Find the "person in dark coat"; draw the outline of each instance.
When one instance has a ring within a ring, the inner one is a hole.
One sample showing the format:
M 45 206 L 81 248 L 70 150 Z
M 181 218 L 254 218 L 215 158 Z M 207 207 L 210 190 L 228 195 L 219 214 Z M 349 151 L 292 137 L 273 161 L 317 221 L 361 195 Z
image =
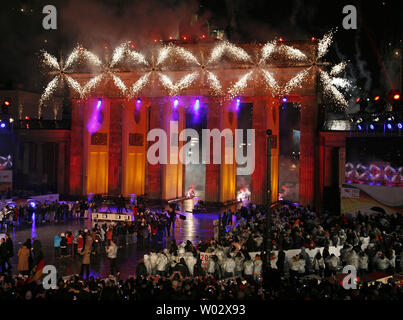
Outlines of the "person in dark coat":
M 6 245 L 5 240 L 6 239 L 2 238 L 0 240 L 0 264 L 2 271 L 3 274 L 7 272 L 6 264 L 8 253 Z
M 190 273 L 185 261 L 184 258 L 181 258 L 179 263 L 177 263 L 173 269 L 173 271 L 178 271 L 182 274 L 181 275 L 185 277 L 190 276 Z
M 136 268 L 136 273 L 137 277 L 141 277 L 142 276 L 147 277 L 147 271 L 146 267 L 144 263 L 144 259 L 141 259 Z
M 12 266 L 10 262 L 10 257 L 11 259 L 14 255 L 14 251 L 13 242 L 11 238 L 10 238 L 8 234 L 6 234 L 5 237 L 5 242 L 7 250 L 7 257 L 6 261 L 8 270 L 10 272 L 12 268 Z
M 278 253 L 277 262 L 276 261 L 277 268 L 281 275 L 284 275 L 284 271 L 285 257 L 286 257 L 285 253 L 282 248 L 280 248 Z

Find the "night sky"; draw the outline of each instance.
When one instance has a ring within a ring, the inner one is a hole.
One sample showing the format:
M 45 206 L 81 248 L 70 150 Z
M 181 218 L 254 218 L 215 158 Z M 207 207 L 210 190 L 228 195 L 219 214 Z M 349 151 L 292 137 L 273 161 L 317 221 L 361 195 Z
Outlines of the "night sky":
M 401 1 L 380 0 L 372 1 L 336 1 L 300 0 L 291 1 L 251 0 L 202 0 L 198 1 L 156 0 L 139 1 L 135 0 L 58 0 L 54 1 L 30 0 L 3 0 L 0 5 L 1 55 L 0 64 L 1 72 L 0 89 L 21 88 L 40 93 L 47 79 L 41 72 L 39 60 L 40 50 L 44 49 L 59 57 L 60 49 L 66 56 L 78 42 L 93 50 L 103 47 L 104 43 L 114 46 L 126 40 L 132 40 L 140 47 L 152 42 L 155 38 L 166 40 L 179 24 L 183 30 L 189 30 L 187 26 L 198 17 L 191 31 L 196 34 L 204 32 L 207 26 L 224 29 L 227 33 L 229 40 L 242 43 L 254 41 L 263 42 L 281 37 L 287 40 L 305 40 L 314 37 L 320 38 L 330 29 L 338 27 L 333 46 L 326 59 L 331 62 L 350 61 L 345 76 L 354 82 L 364 93 L 384 95 L 392 87 L 399 87 L 399 59 L 393 53 L 402 46 Z M 42 25 L 42 7 L 48 4 L 54 4 L 58 11 L 58 30 L 43 30 Z M 342 8 L 347 4 L 356 5 L 358 12 L 358 30 L 344 30 L 342 26 L 343 15 Z

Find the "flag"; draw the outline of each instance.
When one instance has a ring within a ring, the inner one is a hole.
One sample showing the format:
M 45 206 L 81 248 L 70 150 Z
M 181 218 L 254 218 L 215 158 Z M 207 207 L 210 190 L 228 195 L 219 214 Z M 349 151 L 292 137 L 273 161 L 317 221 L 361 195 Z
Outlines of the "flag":
M 42 275 L 44 266 L 45 266 L 44 259 L 41 259 L 37 266 L 36 265 L 36 270 L 34 274 L 28 279 L 28 283 L 30 283 L 32 282 L 40 279 Z

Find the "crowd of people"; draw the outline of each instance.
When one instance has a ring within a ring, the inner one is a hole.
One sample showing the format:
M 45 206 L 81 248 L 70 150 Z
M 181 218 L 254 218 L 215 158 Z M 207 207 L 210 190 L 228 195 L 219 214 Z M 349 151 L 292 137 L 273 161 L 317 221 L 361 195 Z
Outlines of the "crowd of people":
M 108 299 L 129 300 L 154 299 L 261 299 L 265 300 L 314 299 L 401 299 L 402 291 L 398 284 L 391 281 L 387 284 L 378 283 L 371 285 L 360 283 L 358 290 L 344 290 L 334 277 L 346 265 L 353 265 L 361 276 L 374 271 L 381 271 L 391 275 L 403 271 L 402 228 L 402 216 L 381 214 L 375 216 L 361 215 L 351 217 L 317 214 L 312 208 L 290 205 L 284 205 L 272 209 L 271 241 L 265 242 L 265 209 L 254 205 L 247 205 L 234 212 L 228 210 L 221 216 L 219 238 L 195 244 L 188 240 L 178 244 L 169 235 L 174 231 L 175 223 L 181 223 L 174 210 L 151 210 L 140 206 L 133 209 L 134 221 L 97 225 L 91 230 L 74 230 L 54 236 L 55 257 L 81 256 L 81 273 L 68 280 L 59 280 L 57 289 L 45 291 L 35 282 L 29 282 L 25 276 L 30 270 L 20 270 L 21 276 L 5 276 L 0 280 L 1 296 L 22 299 L 47 299 L 98 300 Z M 134 275 L 122 281 L 116 265 L 119 248 L 135 243 L 151 249 L 138 264 Z M 102 279 L 89 276 L 91 256 L 105 253 L 109 261 L 111 278 Z M 329 247 L 342 247 L 336 255 Z M 286 254 L 293 249 L 299 252 L 292 256 Z M 315 251 L 313 256 L 307 253 L 311 248 Z M 268 248 L 272 252 L 269 260 L 267 256 Z M 168 239 L 165 246 L 164 239 Z

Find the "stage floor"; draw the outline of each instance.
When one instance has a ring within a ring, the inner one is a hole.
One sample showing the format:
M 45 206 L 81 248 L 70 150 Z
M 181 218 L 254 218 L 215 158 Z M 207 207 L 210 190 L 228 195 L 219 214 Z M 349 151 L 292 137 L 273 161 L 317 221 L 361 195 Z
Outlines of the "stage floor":
M 17 272 L 18 257 L 17 256 L 18 250 L 28 238 L 36 238 L 41 241 L 46 264 L 54 264 L 61 276 L 68 276 L 72 274 L 79 273 L 81 264 L 79 257 L 73 257 L 54 259 L 54 252 L 53 241 L 55 234 L 63 232 L 84 229 L 90 229 L 92 223 L 90 219 L 70 220 L 72 221 L 51 224 L 47 223 L 36 223 L 31 226 L 17 227 L 13 231 L 9 230 L 9 234 L 14 242 L 14 256 L 11 261 L 13 266 L 12 274 Z M 174 235 L 167 239 L 165 234 L 162 244 L 157 244 L 157 248 L 165 248 L 167 241 L 174 239 L 179 243 L 185 240 L 190 240 L 196 243 L 201 240 L 208 240 L 212 238 L 214 233 L 213 221 L 218 218 L 218 212 L 195 214 L 184 212 L 187 217 L 186 221 L 179 219 L 181 223 L 176 223 Z M 117 264 L 122 277 L 126 277 L 134 273 L 138 262 L 151 248 L 152 242 L 143 246 L 139 243 L 119 248 Z M 90 271 L 91 275 L 104 277 L 109 275 L 109 264 L 104 254 L 91 260 Z

